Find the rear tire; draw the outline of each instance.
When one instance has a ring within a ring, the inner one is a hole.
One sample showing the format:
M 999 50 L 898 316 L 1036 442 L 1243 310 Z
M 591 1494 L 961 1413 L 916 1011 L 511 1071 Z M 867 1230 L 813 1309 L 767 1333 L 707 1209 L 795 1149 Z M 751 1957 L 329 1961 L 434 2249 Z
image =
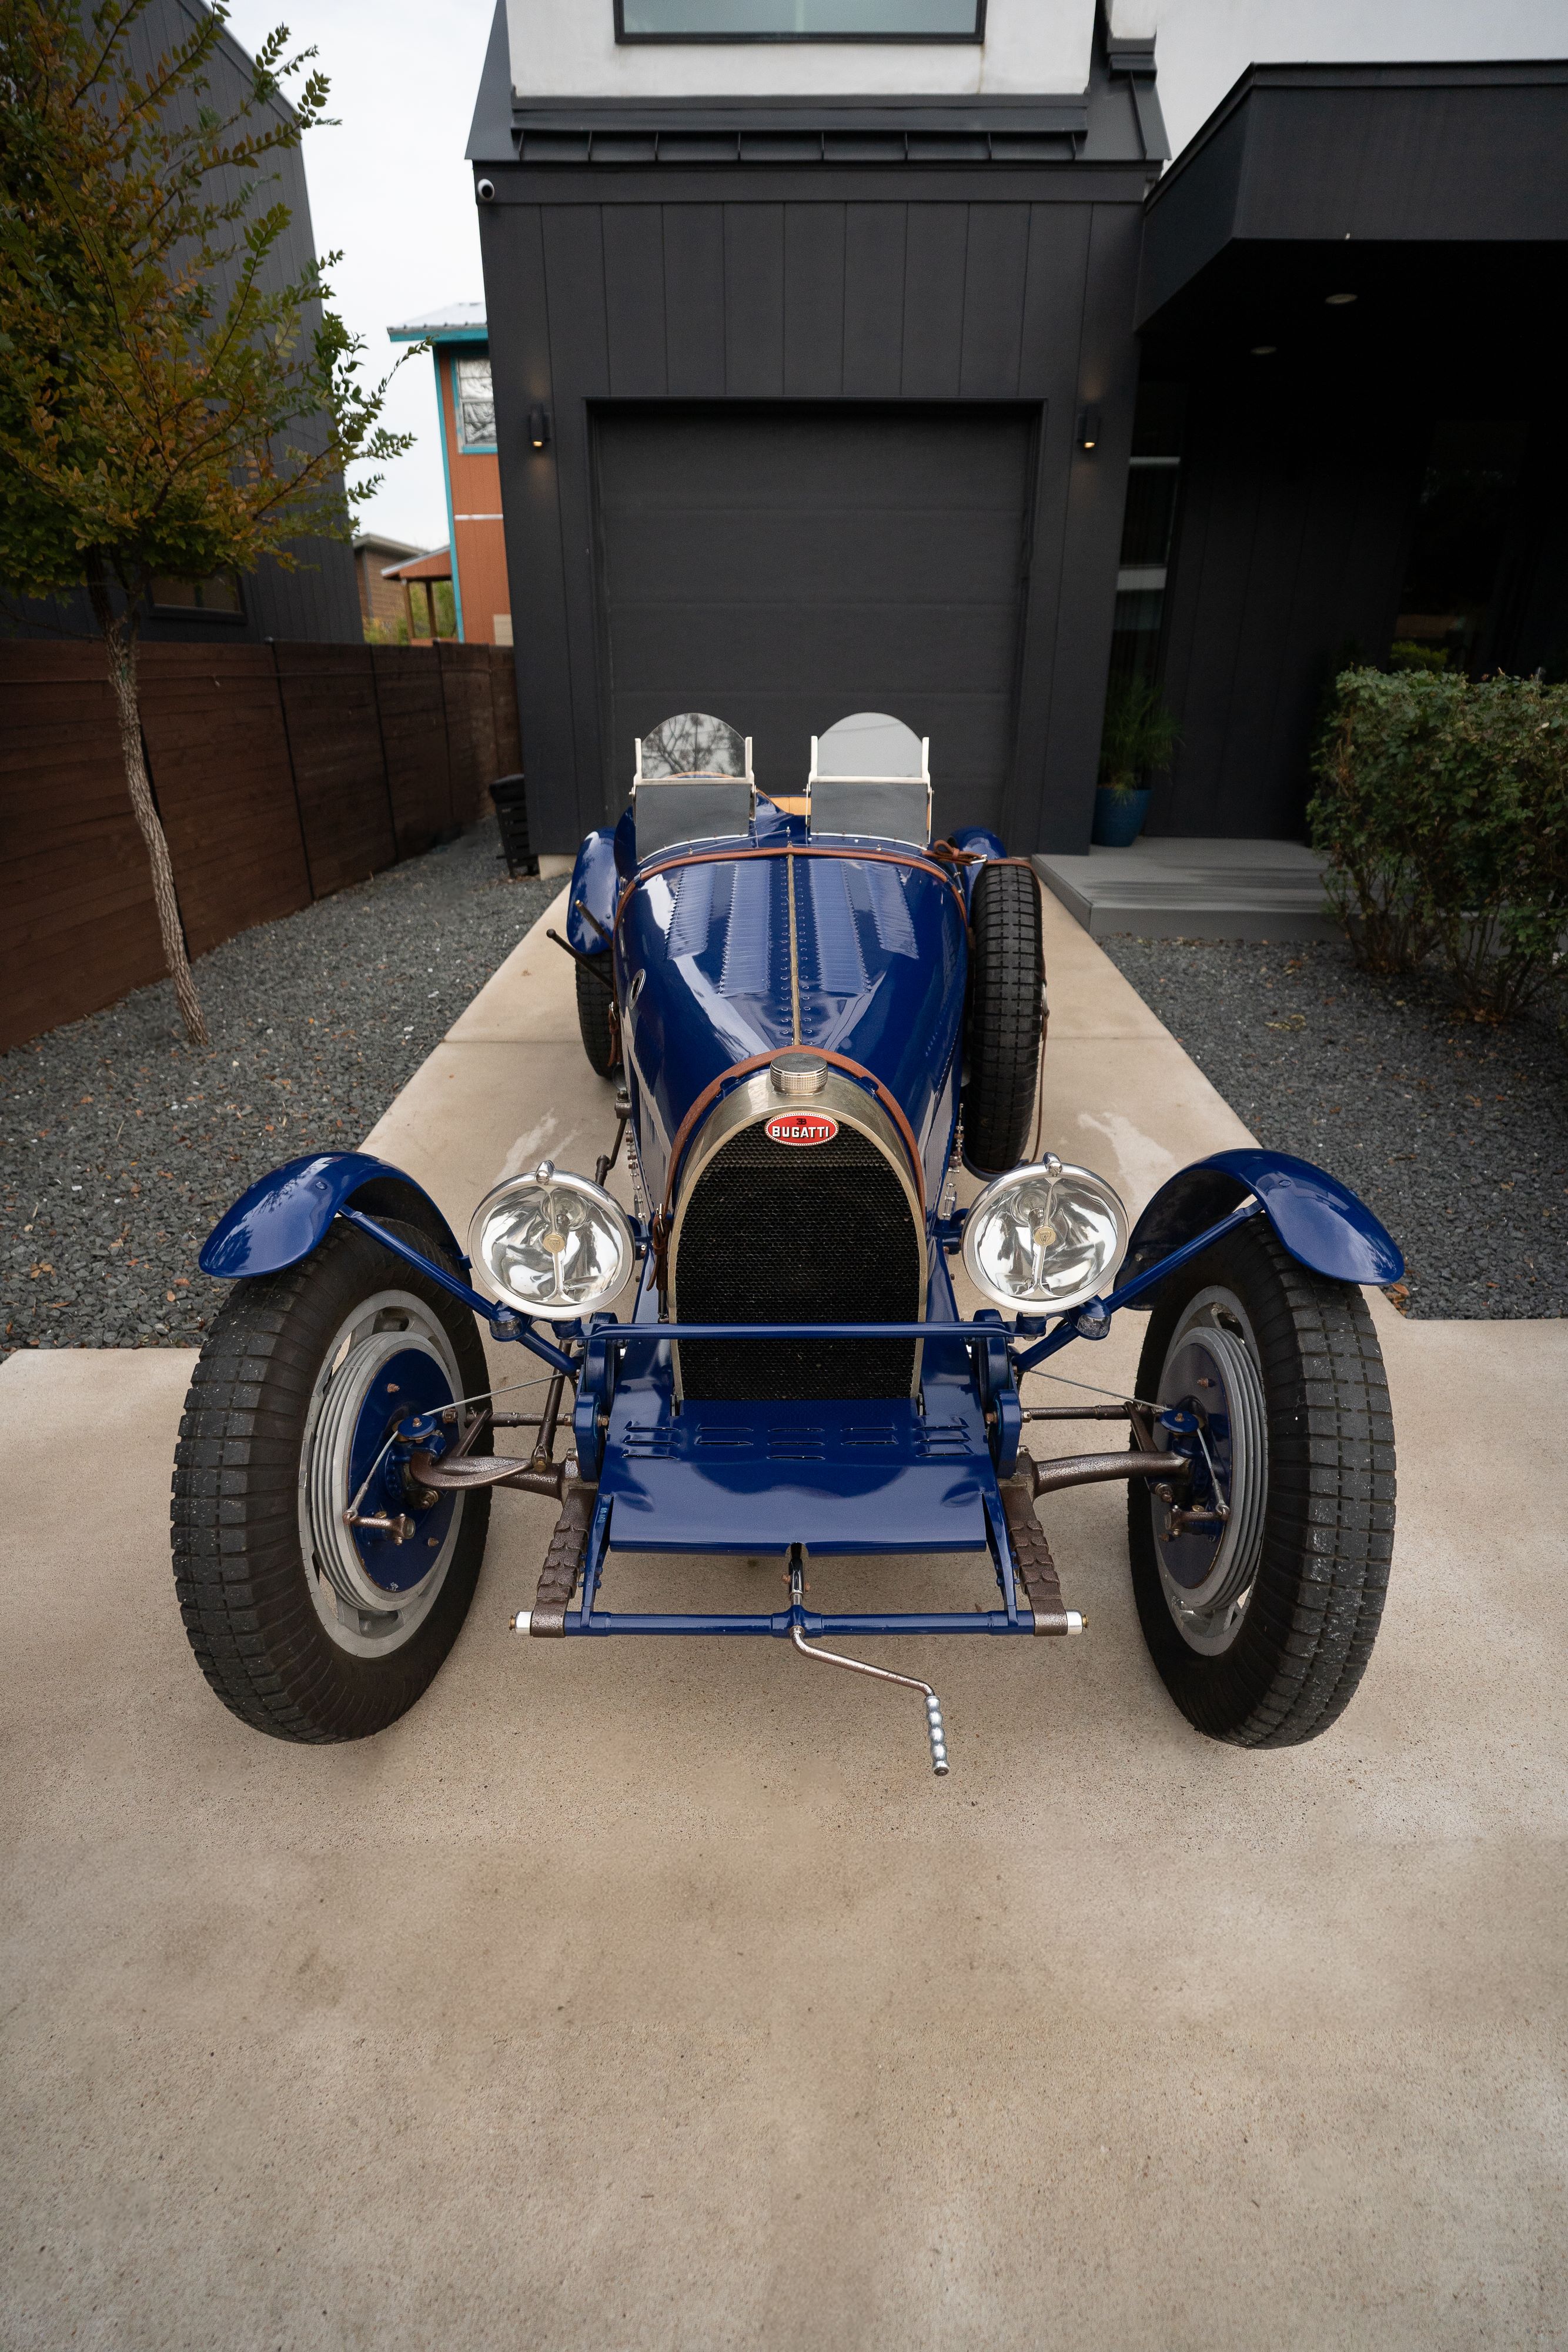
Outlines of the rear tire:
M 1312 1274 L 1291 1257 L 1260 1214 L 1173 1276 L 1158 1294 L 1138 1369 L 1138 1397 L 1227 1414 L 1206 1428 L 1232 1512 L 1222 1538 L 1207 1534 L 1214 1570 L 1206 1580 L 1201 1535 L 1173 1534 L 1167 1508 L 1143 1479 L 1129 1482 L 1129 1539 L 1134 1588 L 1145 1643 L 1171 1696 L 1193 1726 L 1211 1738 L 1247 1747 L 1282 1748 L 1318 1737 L 1338 1718 L 1363 1678 L 1381 1617 L 1392 1551 L 1396 1488 L 1394 1432 L 1380 1346 L 1362 1291 Z
M 598 1076 L 610 1077 L 620 1062 L 619 1035 L 614 1019 L 612 992 L 591 971 L 580 961 L 575 966 L 576 995 L 580 1032 L 587 1059 Z M 606 977 L 610 977 L 611 961 L 608 954 L 601 960 Z
M 973 1171 L 986 1174 L 1002 1173 L 1019 1163 L 1028 1145 L 1033 1116 L 1044 1015 L 1042 938 L 1038 883 L 1031 869 L 1017 864 L 987 864 L 976 882 L 971 903 L 971 984 L 967 1031 L 967 1078 L 964 1101 L 964 1160 Z
M 176 1454 L 172 1518 L 175 1583 L 186 1631 L 198 1663 L 219 1698 L 246 1725 L 289 1741 L 318 1743 L 368 1737 L 397 1720 L 428 1687 L 465 1621 L 484 1553 L 490 1496 L 474 1491 L 433 1505 L 416 1490 L 405 1497 L 395 1457 L 366 1506 L 415 1520 L 402 1545 L 350 1530 L 344 1517 L 369 1457 L 379 1459 L 382 1423 L 411 1400 L 423 1406 L 483 1396 L 488 1386 L 484 1352 L 472 1314 L 436 1285 L 351 1228 L 338 1223 L 308 1259 L 277 1275 L 235 1283 L 214 1322 L 192 1378 Z M 386 1219 L 388 1229 L 448 1266 L 448 1255 L 414 1227 Z M 480 1408 L 458 1407 L 459 1429 Z

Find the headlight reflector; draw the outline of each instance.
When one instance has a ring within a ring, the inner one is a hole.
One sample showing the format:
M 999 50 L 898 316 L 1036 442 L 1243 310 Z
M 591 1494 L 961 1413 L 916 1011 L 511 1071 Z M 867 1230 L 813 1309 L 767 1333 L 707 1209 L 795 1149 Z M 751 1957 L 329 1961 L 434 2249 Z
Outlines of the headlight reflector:
M 473 1215 L 468 1236 L 468 1255 L 484 1269 L 498 1298 L 527 1314 L 550 1320 L 569 1320 L 595 1310 L 617 1295 L 632 1274 L 635 1253 L 632 1232 L 622 1210 L 601 1187 L 580 1176 L 559 1171 L 546 1160 L 529 1175 L 504 1180 L 482 1200 Z
M 1101 1177 L 1052 1157 L 1012 1170 L 988 1187 L 970 1206 L 964 1230 L 963 1257 L 971 1280 L 988 1299 L 1004 1307 L 1032 1314 L 1069 1310 L 1094 1297 L 1123 1255 L 1130 1230 L 1124 1207 L 1113 1189 Z

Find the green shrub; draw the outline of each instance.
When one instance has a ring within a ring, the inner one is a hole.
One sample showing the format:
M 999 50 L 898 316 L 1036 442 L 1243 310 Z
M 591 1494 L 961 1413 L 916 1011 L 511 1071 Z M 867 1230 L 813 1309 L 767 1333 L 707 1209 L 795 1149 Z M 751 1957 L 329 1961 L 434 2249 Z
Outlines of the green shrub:
M 1137 678 L 1114 681 L 1108 693 L 1103 722 L 1099 772 L 1100 784 L 1120 793 L 1138 790 L 1145 770 L 1167 767 L 1179 740 L 1179 729 L 1173 714 L 1165 706 L 1157 684 Z
M 1417 640 L 1396 640 L 1390 646 L 1387 667 L 1392 671 L 1437 672 L 1447 669 L 1449 656 L 1446 647 Z
M 1319 787 L 1309 811 L 1315 845 L 1327 857 L 1326 887 L 1364 969 L 1406 971 L 1436 950 L 1472 1012 L 1508 1018 L 1536 996 L 1558 971 L 1568 913 L 1568 689 L 1500 677 L 1477 682 L 1447 671 L 1378 672 L 1356 668 L 1339 677 L 1333 712 L 1314 764 Z

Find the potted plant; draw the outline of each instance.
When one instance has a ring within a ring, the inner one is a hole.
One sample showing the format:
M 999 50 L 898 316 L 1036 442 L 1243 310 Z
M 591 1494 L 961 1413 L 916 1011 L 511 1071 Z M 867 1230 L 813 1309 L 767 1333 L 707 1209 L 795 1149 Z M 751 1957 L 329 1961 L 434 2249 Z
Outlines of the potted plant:
M 1145 821 L 1152 793 L 1143 782 L 1146 771 L 1166 766 L 1179 739 L 1179 729 L 1153 681 L 1132 679 L 1114 682 L 1107 698 L 1092 839 L 1099 846 L 1128 846 L 1137 838 Z

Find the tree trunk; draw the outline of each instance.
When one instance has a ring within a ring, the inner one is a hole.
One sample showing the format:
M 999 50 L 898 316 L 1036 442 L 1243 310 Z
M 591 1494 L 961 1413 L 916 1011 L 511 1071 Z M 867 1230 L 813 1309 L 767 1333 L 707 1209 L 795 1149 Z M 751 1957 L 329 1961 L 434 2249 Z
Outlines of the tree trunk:
M 123 762 L 131 806 L 148 854 L 162 944 L 187 1037 L 192 1044 L 205 1048 L 212 1044 L 190 969 L 166 837 L 152 799 L 144 757 L 139 704 L 136 621 L 133 606 L 117 616 L 101 572 L 89 583 L 93 610 L 103 637 L 118 710 Z

